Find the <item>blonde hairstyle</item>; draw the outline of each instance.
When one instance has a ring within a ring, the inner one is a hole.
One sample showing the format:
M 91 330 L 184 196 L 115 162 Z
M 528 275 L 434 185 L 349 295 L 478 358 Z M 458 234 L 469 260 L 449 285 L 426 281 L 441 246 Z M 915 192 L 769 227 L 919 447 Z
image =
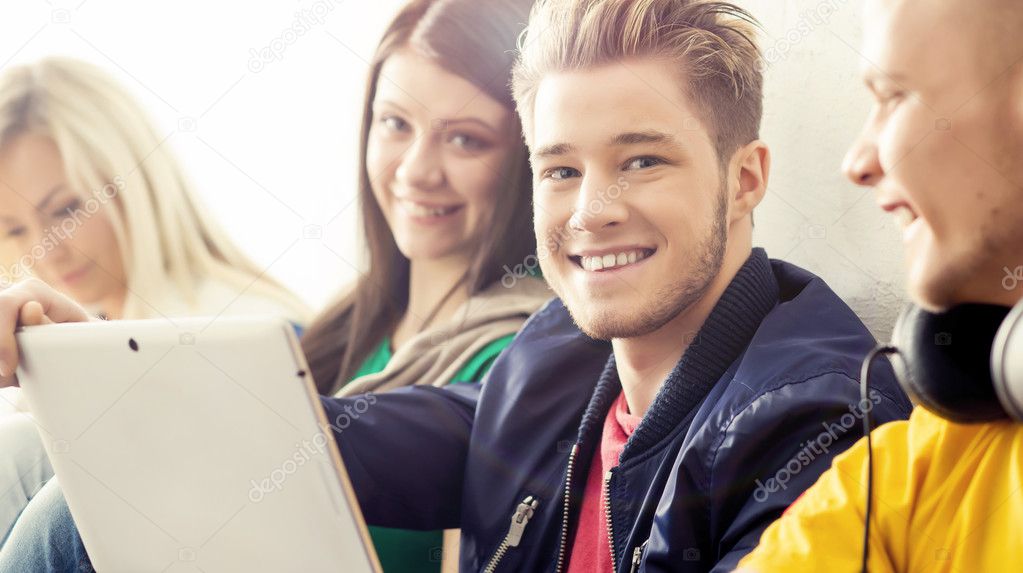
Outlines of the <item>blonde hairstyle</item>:
M 761 53 L 755 41 L 757 22 L 747 11 L 728 2 L 693 0 L 538 0 L 532 11 L 527 30 L 519 40 L 520 56 L 513 74 L 513 91 L 528 143 L 532 144 L 533 106 L 538 86 L 545 75 L 554 72 L 591 68 L 626 59 L 645 57 L 662 58 L 678 66 L 684 92 L 696 106 L 713 138 L 719 159 L 723 163 L 740 147 L 758 138 L 762 109 Z
M 171 289 L 190 307 L 196 307 L 201 280 L 210 278 L 246 293 L 278 303 L 296 319 L 305 319 L 309 310 L 287 290 L 270 279 L 234 245 L 199 204 L 184 173 L 165 141 L 133 97 L 101 68 L 72 58 L 50 57 L 31 64 L 9 67 L 0 77 L 0 148 L 25 132 L 48 136 L 58 148 L 70 187 L 85 199 L 98 200 L 112 223 L 126 271 L 128 292 L 123 318 L 140 318 L 160 315 L 160 309 L 149 307 L 146 298 Z

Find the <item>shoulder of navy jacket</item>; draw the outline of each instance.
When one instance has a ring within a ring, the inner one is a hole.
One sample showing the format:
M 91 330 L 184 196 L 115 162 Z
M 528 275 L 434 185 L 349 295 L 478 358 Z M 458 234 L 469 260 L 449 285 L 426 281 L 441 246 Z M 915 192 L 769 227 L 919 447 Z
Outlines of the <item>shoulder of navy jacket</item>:
M 780 259 L 770 259 L 772 271 L 777 281 L 779 289 L 779 300 L 785 301 L 795 297 L 805 288 L 811 283 L 816 281 L 825 284 L 823 280 L 811 272 L 796 265 Z
M 773 261 L 775 270 L 782 269 L 779 285 L 790 297 L 778 304 L 766 315 L 749 344 L 732 369 L 727 391 L 749 403 L 763 395 L 792 384 L 798 384 L 828 376 L 840 377 L 845 383 L 840 388 L 848 388 L 850 395 L 857 394 L 859 372 L 863 358 L 877 342 L 853 311 L 821 280 L 810 273 L 790 264 Z M 910 405 L 897 386 L 892 368 L 888 364 L 877 370 L 877 391 L 901 409 Z
M 749 392 L 747 398 L 736 402 L 734 410 L 738 413 L 754 405 L 759 401 L 768 400 L 785 392 L 791 392 L 784 399 L 819 404 L 823 407 L 827 405 L 854 405 L 860 402 L 859 386 L 856 376 L 842 369 L 824 369 L 806 371 L 797 376 L 788 376 L 770 380 L 768 384 L 762 384 L 757 392 Z M 878 404 L 886 400 L 894 405 L 899 406 L 901 402 L 892 395 L 895 385 L 894 377 L 884 383 L 872 388 L 869 397 L 874 404 Z M 828 384 L 829 392 L 814 392 L 810 389 L 804 390 L 797 388 L 802 384 Z M 741 384 L 744 389 L 750 388 L 745 384 Z
M 813 356 L 814 348 L 800 350 L 798 355 L 768 361 L 758 357 L 740 364 L 727 383 L 727 390 L 744 396 L 743 404 L 737 404 L 741 409 L 762 397 L 789 386 L 815 382 L 827 378 L 839 379 L 844 383 L 837 387 L 845 391 L 839 396 L 822 396 L 818 394 L 807 394 L 807 399 L 815 399 L 825 403 L 830 398 L 858 400 L 858 365 L 862 360 L 857 354 L 843 353 L 822 345 L 819 356 Z M 892 368 L 886 364 L 883 368 L 879 368 L 874 376 L 873 391 L 901 409 L 908 411 L 911 407 L 909 401 L 899 389 Z

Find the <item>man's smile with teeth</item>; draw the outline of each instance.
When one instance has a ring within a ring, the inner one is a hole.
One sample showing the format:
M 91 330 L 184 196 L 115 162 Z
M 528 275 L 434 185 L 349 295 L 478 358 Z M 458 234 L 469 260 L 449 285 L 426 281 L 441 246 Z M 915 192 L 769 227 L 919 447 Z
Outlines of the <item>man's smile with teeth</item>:
M 610 252 L 602 255 L 570 256 L 570 259 L 585 270 L 595 272 L 617 268 L 625 267 L 639 262 L 649 257 L 654 253 L 654 249 L 631 249 L 615 252 Z

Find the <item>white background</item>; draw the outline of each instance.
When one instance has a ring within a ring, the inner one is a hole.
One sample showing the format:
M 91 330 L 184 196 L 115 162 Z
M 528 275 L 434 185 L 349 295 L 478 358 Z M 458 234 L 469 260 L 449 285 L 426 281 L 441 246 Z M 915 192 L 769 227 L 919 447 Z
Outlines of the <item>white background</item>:
M 397 0 L 286 1 L 262 2 L 178 0 L 164 3 L 118 0 L 7 2 L 0 10 L 0 67 L 50 54 L 73 55 L 107 67 L 140 98 L 183 161 L 202 198 L 232 236 L 268 271 L 318 307 L 356 274 L 360 258 L 356 237 L 355 172 L 357 136 L 367 64 L 381 31 L 401 3 Z M 756 242 L 776 258 L 784 258 L 820 274 L 860 314 L 879 338 L 886 338 L 903 299 L 901 254 L 895 225 L 878 210 L 868 192 L 856 189 L 839 173 L 841 158 L 867 114 L 869 100 L 858 79 L 860 23 L 859 4 L 853 0 L 741 0 L 764 24 L 763 46 L 769 55 L 763 137 L 772 148 L 774 163 L 768 197 L 756 213 Z M 257 54 L 273 45 L 280 57 L 264 63 Z M 309 29 L 299 36 L 290 32 L 295 26 Z

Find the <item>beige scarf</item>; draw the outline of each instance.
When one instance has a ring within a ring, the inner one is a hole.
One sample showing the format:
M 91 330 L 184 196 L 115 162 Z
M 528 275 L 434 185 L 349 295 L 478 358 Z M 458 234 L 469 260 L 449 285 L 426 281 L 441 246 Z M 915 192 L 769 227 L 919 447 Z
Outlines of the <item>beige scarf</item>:
M 506 287 L 499 281 L 472 297 L 460 306 L 453 320 L 421 332 L 404 344 L 393 356 L 383 371 L 360 377 L 343 386 L 334 396 L 340 397 L 371 392 L 380 392 L 412 385 L 445 386 L 473 358 L 485 347 L 496 340 L 518 331 L 528 316 L 540 308 L 553 295 L 544 281 L 528 277 L 516 279 L 513 285 Z

